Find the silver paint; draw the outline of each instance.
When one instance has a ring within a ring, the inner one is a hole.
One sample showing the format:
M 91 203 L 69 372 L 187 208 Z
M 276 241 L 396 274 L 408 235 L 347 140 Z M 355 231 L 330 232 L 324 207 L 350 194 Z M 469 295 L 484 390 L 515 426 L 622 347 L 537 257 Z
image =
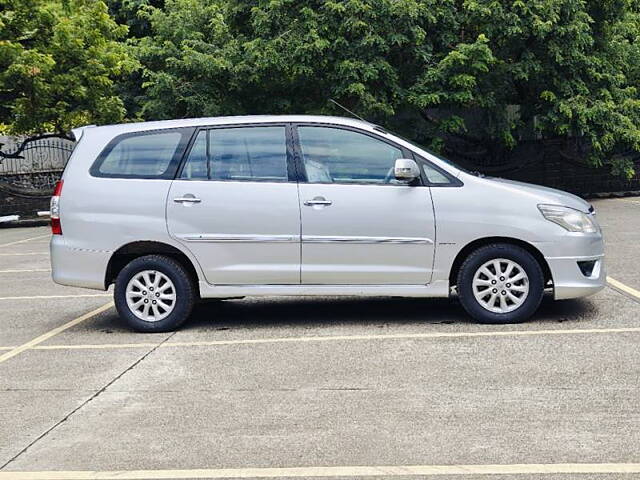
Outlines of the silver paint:
M 448 296 L 451 265 L 463 248 L 473 242 L 511 239 L 528 244 L 544 257 L 551 273 L 555 298 L 572 298 L 593 294 L 604 287 L 606 274 L 602 234 L 571 233 L 541 216 L 537 204 L 563 205 L 589 213 L 589 204 L 575 195 L 544 187 L 495 178 L 474 176 L 391 134 L 377 130 L 371 124 L 350 118 L 288 115 L 205 118 L 86 127 L 64 173 L 64 185 L 60 203 L 61 220 L 64 236 L 53 236 L 50 246 L 53 277 L 57 283 L 104 290 L 107 266 L 113 253 L 123 246 L 139 241 L 164 243 L 183 252 L 196 269 L 201 297 L 235 295 L 367 295 Z M 169 128 L 299 122 L 344 126 L 389 139 L 461 180 L 461 187 L 443 187 L 249 182 L 197 181 L 96 178 L 89 175 L 89 167 L 110 140 L 119 134 Z M 592 276 L 587 278 L 579 271 L 577 260 L 597 260 Z M 303 205 L 319 196 L 331 205 Z

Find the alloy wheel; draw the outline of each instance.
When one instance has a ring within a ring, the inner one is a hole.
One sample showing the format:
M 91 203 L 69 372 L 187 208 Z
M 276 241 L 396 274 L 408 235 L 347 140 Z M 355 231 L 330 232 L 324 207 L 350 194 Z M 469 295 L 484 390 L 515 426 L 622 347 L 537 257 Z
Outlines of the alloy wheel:
M 162 272 L 155 270 L 146 270 L 136 273 L 127 284 L 125 295 L 127 304 L 132 313 L 137 317 L 148 322 L 157 322 L 167 317 L 174 310 L 176 303 L 176 290 L 174 285 L 170 278 Z
M 523 267 L 513 260 L 502 258 L 498 258 L 486 262 L 478 268 L 473 277 L 472 286 L 474 296 L 478 303 L 485 309 L 495 313 L 506 313 L 514 311 L 523 304 L 529 293 L 529 279 Z

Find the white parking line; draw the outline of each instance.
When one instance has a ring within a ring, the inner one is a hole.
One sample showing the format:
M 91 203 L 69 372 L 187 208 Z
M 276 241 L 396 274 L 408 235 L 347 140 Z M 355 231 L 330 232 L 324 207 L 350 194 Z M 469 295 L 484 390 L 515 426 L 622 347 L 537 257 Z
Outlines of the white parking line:
M 606 277 L 606 280 L 609 285 L 614 288 L 622 291 L 640 300 L 640 291 L 628 286 L 621 282 L 611 277 Z
M 43 238 L 48 237 L 51 235 L 49 234 L 45 234 L 47 235 L 42 235 L 38 236 L 11 242 L 5 244 L 1 244 L 0 247 L 5 247 L 20 244 L 34 240 Z
M 230 340 L 199 341 L 189 342 L 166 342 L 161 344 L 142 342 L 137 343 L 107 344 L 40 345 L 32 348 L 36 350 L 76 350 L 93 349 L 100 350 L 156 347 L 160 348 L 199 347 L 292 343 L 333 342 L 389 340 L 412 340 L 450 338 L 499 337 L 517 337 L 555 335 L 640 333 L 640 327 L 630 327 L 626 328 L 572 329 L 524 330 L 500 331 L 456 332 L 408 333 L 403 334 L 322 336 L 288 337 Z
M 31 252 L 11 253 L 0 253 L 0 256 L 20 256 L 41 255 L 49 255 L 48 251 L 44 252 Z
M 106 304 L 79 317 L 51 330 L 48 332 L 38 337 L 15 348 L 0 356 L 0 363 L 10 359 L 23 352 L 34 347 L 39 344 L 68 329 L 102 312 L 107 310 L 113 306 L 113 301 Z
M 0 301 L 3 300 L 32 300 L 49 299 L 70 298 L 105 297 L 110 297 L 112 294 L 77 294 L 73 295 L 59 295 L 37 296 L 22 296 L 4 297 L 0 297 Z
M 509 464 L 463 465 L 351 466 L 334 466 L 267 468 L 232 468 L 210 469 L 174 470 L 84 471 L 0 472 L 0 480 L 133 480 L 202 479 L 273 478 L 323 477 L 327 478 L 340 477 L 386 477 L 409 476 L 476 475 L 520 475 L 543 474 L 617 474 L 640 473 L 640 463 L 558 463 L 554 464 Z

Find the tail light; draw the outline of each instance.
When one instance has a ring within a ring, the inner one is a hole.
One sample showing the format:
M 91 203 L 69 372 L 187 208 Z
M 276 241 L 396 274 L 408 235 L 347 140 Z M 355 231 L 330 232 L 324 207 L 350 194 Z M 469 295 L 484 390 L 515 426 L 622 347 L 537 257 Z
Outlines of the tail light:
M 50 214 L 52 233 L 54 235 L 62 235 L 62 230 L 60 220 L 60 208 L 59 203 L 63 185 L 63 180 L 61 180 L 56 183 L 54 191 L 50 203 Z

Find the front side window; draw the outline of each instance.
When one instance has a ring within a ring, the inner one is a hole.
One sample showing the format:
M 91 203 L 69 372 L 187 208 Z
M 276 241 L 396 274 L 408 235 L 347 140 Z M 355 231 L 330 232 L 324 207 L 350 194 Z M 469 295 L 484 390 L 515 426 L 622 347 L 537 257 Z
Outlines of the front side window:
M 308 182 L 315 183 L 354 183 L 375 184 L 396 183 L 393 172 L 395 160 L 404 157 L 400 149 L 383 141 L 364 134 L 348 130 L 329 127 L 301 126 L 298 130 L 299 141 Z
M 109 144 L 92 167 L 91 172 L 94 176 L 144 178 L 173 178 L 176 168 L 178 159 L 191 131 L 179 130 L 168 130 L 160 132 L 142 132 L 134 134 L 127 134 L 117 138 Z
M 247 127 L 219 128 L 199 131 L 180 175 L 181 179 L 204 180 L 251 181 L 288 181 L 286 133 L 284 126 L 268 126 L 264 127 Z

